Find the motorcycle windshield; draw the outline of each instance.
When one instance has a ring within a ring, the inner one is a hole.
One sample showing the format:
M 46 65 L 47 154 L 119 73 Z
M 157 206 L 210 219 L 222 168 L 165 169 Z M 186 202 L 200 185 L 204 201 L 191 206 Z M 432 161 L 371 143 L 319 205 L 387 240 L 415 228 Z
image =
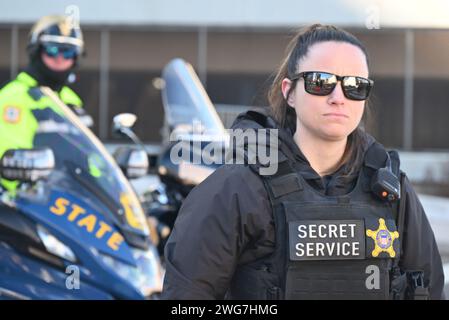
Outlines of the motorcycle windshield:
M 100 141 L 87 127 L 83 125 L 74 113 L 63 104 L 56 107 L 50 107 L 43 109 L 33 110 L 34 115 L 38 121 L 39 125 L 34 140 L 34 147 L 51 147 L 55 157 L 55 168 L 47 181 L 48 189 L 62 188 L 92 203 L 101 202 L 102 207 L 109 210 L 102 209 L 104 215 L 108 210 L 110 220 L 120 228 L 139 235 L 148 235 L 149 231 L 145 219 L 143 210 L 137 197 L 129 182 L 111 156 Z
M 192 66 L 181 59 L 173 59 L 164 69 L 162 75 L 165 83 L 162 92 L 162 98 L 167 122 L 169 123 L 171 133 L 175 132 L 176 138 L 183 135 L 188 137 L 197 136 L 201 136 L 202 140 L 216 140 L 223 141 L 227 139 L 227 134 L 223 125 L 214 107 L 196 74 Z

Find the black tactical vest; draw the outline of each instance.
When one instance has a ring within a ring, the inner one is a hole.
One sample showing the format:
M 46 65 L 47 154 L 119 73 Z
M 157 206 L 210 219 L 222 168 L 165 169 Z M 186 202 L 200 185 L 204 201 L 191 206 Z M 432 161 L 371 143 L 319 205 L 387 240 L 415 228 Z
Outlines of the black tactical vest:
M 279 164 L 277 174 L 270 176 L 260 176 L 263 180 L 272 204 L 276 234 L 275 249 L 271 255 L 237 268 L 228 294 L 231 299 L 390 299 L 390 279 L 394 258 L 398 259 L 401 239 L 396 227 L 393 204 L 379 199 L 371 192 L 370 183 L 374 172 L 385 164 L 365 159 L 364 165 L 360 171 L 355 188 L 349 194 L 342 196 L 325 196 L 314 189 L 296 171 L 293 163 L 286 159 Z M 385 149 L 376 143 L 376 152 L 386 154 Z

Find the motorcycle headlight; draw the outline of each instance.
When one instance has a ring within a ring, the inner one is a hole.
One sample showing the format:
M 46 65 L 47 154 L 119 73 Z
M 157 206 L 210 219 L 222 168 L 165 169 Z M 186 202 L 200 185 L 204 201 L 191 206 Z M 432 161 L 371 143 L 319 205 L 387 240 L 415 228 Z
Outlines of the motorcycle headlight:
M 132 255 L 136 261 L 137 267 L 124 263 L 110 256 L 99 253 L 99 255 L 104 263 L 114 271 L 118 273 L 120 277 L 129 282 L 142 293 L 143 296 L 147 297 L 154 293 L 158 293 L 162 291 L 162 271 L 156 254 L 153 248 L 146 251 L 134 249 L 132 249 Z
M 73 251 L 66 245 L 59 240 L 43 227 L 39 225 L 37 227 L 37 232 L 39 236 L 47 251 L 61 258 L 69 261 L 75 263 L 78 261 Z

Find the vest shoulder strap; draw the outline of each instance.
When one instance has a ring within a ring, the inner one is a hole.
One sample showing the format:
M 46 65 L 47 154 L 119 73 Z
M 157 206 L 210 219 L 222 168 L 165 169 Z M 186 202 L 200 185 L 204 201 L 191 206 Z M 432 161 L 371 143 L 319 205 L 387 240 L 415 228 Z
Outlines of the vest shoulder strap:
M 273 199 L 277 199 L 281 197 L 290 193 L 303 190 L 303 187 L 299 178 L 292 165 L 288 159 L 284 159 L 284 160 L 278 163 L 278 167 L 276 173 L 272 175 L 259 175 L 263 180 L 265 185 Z M 250 165 L 250 167 L 255 173 L 259 174 L 260 165 Z
M 293 192 L 302 191 L 303 187 L 301 183 L 297 174 L 295 173 L 290 173 L 273 179 L 270 181 L 269 186 L 273 194 L 274 198 L 278 198 Z

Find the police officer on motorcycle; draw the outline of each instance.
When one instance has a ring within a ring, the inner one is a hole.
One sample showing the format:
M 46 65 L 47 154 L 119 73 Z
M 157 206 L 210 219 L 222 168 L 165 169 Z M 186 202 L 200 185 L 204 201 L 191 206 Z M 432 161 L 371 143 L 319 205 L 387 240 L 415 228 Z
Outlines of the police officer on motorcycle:
M 38 128 L 38 122 L 35 111 L 49 107 L 54 104 L 42 94 L 38 87 L 44 86 L 48 87 L 58 95 L 60 100 L 72 109 L 87 126 L 92 126 L 92 118 L 85 113 L 81 99 L 67 84 L 75 79 L 74 72 L 79 64 L 79 60 L 84 52 L 84 43 L 81 30 L 77 22 L 70 17 L 62 15 L 43 16 L 32 28 L 29 35 L 29 41 L 27 49 L 29 58 L 29 63 L 25 70 L 19 73 L 17 77 L 3 87 L 0 91 L 0 136 L 5 137 L 0 144 L 0 157 L 7 149 L 20 148 L 31 148 L 33 144 L 33 138 Z M 8 189 L 14 189 L 16 184 L 2 179 L 2 185 Z
M 223 165 L 192 191 L 184 202 L 165 248 L 166 268 L 163 296 L 170 299 L 444 299 L 444 277 L 441 258 L 429 223 L 422 206 L 411 184 L 400 169 L 397 151 L 387 152 L 383 146 L 363 130 L 362 119 L 373 82 L 370 78 L 366 48 L 356 37 L 334 26 L 313 25 L 299 32 L 290 44 L 288 53 L 280 67 L 269 92 L 271 112 L 248 111 L 237 118 L 231 128 L 278 133 L 269 149 L 279 153 L 273 163 L 264 163 L 259 159 L 253 163 Z M 237 155 L 245 151 L 245 159 L 254 159 L 250 153 L 263 145 L 258 141 L 247 141 L 229 153 Z M 270 167 L 277 167 L 273 172 L 266 171 Z

